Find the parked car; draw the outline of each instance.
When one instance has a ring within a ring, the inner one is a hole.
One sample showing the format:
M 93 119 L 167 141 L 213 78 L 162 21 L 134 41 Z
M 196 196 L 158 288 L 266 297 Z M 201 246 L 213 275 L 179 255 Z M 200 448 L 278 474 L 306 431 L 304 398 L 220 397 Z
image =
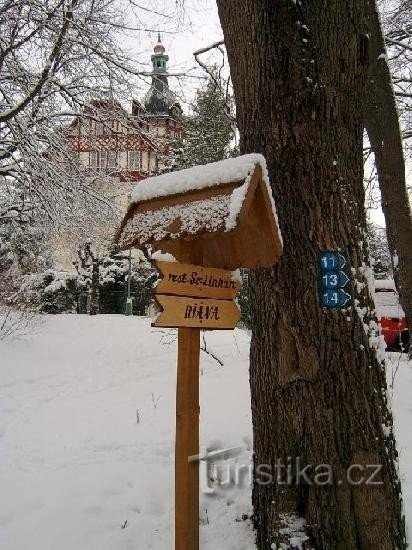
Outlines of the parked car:
M 384 338 L 386 343 L 387 349 L 392 351 L 407 350 L 409 346 L 409 331 L 406 322 L 405 315 L 401 306 L 394 282 L 391 278 L 384 280 L 375 280 L 375 302 L 378 316 Z

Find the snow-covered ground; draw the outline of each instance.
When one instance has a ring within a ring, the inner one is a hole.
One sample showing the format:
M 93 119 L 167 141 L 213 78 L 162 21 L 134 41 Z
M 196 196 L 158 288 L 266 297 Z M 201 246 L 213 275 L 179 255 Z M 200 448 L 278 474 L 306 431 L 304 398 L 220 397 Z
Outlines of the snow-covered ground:
M 176 352 L 175 332 L 150 329 L 150 321 L 133 316 L 47 316 L 36 334 L 0 343 L 0 548 L 7 550 L 150 550 L 167 550 L 173 547 L 173 477 Z M 225 363 L 222 367 L 208 355 L 201 353 L 201 444 L 213 449 L 241 446 L 243 450 L 230 461 L 246 465 L 250 462 L 251 422 L 248 382 L 248 355 L 249 337 L 244 331 L 206 333 L 207 345 Z M 242 519 L 251 512 L 247 475 L 243 486 L 219 489 L 215 494 L 201 496 L 201 549 L 252 550 L 255 546 L 249 520 Z M 412 414 L 412 364 L 402 360 L 396 373 L 393 400 L 408 523 L 412 520 L 412 436 L 410 429 Z M 400 355 L 391 354 L 394 369 Z
M 168 550 L 173 547 L 174 444 L 176 356 L 174 332 L 151 329 L 149 320 L 134 317 L 62 315 L 48 316 L 36 335 L 0 343 L 0 546 L 3 550 L 149 550 Z M 208 333 L 206 337 L 213 351 L 224 363 L 223 367 L 202 352 L 201 403 L 201 444 L 214 448 L 242 446 L 245 450 L 235 459 L 247 464 L 250 458 L 251 427 L 247 361 L 249 338 L 245 332 L 238 330 Z M 218 495 L 203 495 L 201 509 L 201 549 L 247 550 L 254 547 L 250 523 L 241 519 L 243 514 L 250 514 L 250 489 L 221 489 Z

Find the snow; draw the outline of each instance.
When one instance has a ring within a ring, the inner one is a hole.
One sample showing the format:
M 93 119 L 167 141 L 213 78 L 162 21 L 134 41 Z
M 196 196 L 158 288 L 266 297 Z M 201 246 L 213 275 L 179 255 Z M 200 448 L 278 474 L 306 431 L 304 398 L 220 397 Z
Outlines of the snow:
M 136 185 L 131 196 L 132 203 L 138 203 L 152 199 L 189 192 L 236 182 L 244 182 L 229 195 L 223 195 L 204 200 L 177 206 L 162 208 L 149 214 L 137 213 L 127 223 L 122 236 L 122 241 L 127 243 L 133 231 L 138 231 L 141 226 L 150 221 L 150 228 L 156 227 L 163 223 L 162 237 L 167 227 L 167 222 L 183 215 L 185 219 L 183 225 L 190 234 L 194 234 L 204 228 L 209 227 L 209 232 L 224 226 L 225 231 L 230 231 L 236 228 L 237 219 L 248 191 L 252 175 L 258 164 L 262 170 L 262 178 L 268 192 L 274 217 L 278 226 L 278 218 L 270 184 L 265 159 L 261 154 L 248 154 L 220 161 L 148 178 Z M 205 224 L 201 224 L 204 217 L 206 218 Z M 148 229 L 145 234 L 150 234 Z M 179 233 L 183 232 L 181 227 Z
M 251 176 L 249 175 L 246 179 L 244 184 L 234 190 L 232 194 L 230 199 L 229 210 L 229 215 L 225 221 L 225 231 L 230 231 L 236 228 L 237 222 L 237 218 L 241 210 L 244 201 L 246 197 L 250 181 Z M 268 191 L 271 196 L 270 188 Z
M 372 268 L 363 262 L 357 269 L 351 267 L 351 271 L 354 278 L 355 287 L 359 296 L 365 288 L 374 304 L 373 310 L 367 306 L 361 307 L 359 298 L 354 297 L 354 309 L 358 316 L 362 324 L 364 331 L 368 338 L 370 347 L 375 350 L 376 357 L 379 363 L 384 364 L 386 356 L 386 345 L 385 340 L 381 332 L 380 326 L 375 319 L 376 308 L 375 303 L 375 286 L 376 282 L 374 276 Z
M 243 279 L 242 278 L 240 269 L 237 269 L 232 272 L 232 280 L 238 282 L 242 284 L 243 283 Z
M 23 339 L 0 342 L 0 482 L 2 489 L 0 504 L 0 547 L 9 550 L 96 550 L 163 550 L 173 548 L 173 472 L 176 363 L 176 331 L 151 329 L 149 319 L 123 316 L 46 315 L 38 332 Z M 236 457 L 229 460 L 236 464 L 250 464 L 252 437 L 248 366 L 249 336 L 243 330 L 206 332 L 207 345 L 224 363 L 223 368 L 206 353 L 201 353 L 201 444 L 211 450 L 242 447 Z M 256 550 L 250 521 L 241 518 L 251 513 L 251 491 L 249 485 L 225 487 L 223 483 L 213 493 L 201 496 L 200 533 L 202 550 Z M 394 411 L 407 523 L 412 521 L 412 443 L 411 424 L 412 364 L 399 354 L 387 354 L 388 378 Z M 302 517 L 285 516 L 282 527 L 298 548 L 306 538 Z
M 398 294 L 394 291 L 380 291 L 375 294 L 375 299 L 376 309 L 379 319 L 380 317 L 397 318 L 404 318 L 405 316 L 404 312 L 399 302 Z
M 393 256 L 393 263 L 394 269 L 397 269 L 399 265 L 399 258 L 396 252 L 395 252 Z
M 403 494 L 403 504 L 407 528 L 407 539 L 411 542 L 412 512 L 412 433 L 410 428 L 412 416 L 411 400 L 412 388 L 412 360 L 407 361 L 407 354 L 392 353 L 388 353 L 387 366 L 387 375 L 388 383 L 392 397 L 391 401 L 394 419 L 395 434 L 399 456 L 399 468 Z
M 252 174 L 257 164 L 260 164 L 263 172 L 267 172 L 265 158 L 259 154 L 249 154 L 233 158 L 226 159 L 222 161 L 211 163 L 147 178 L 136 185 L 132 192 L 131 198 L 133 203 L 137 203 L 155 198 L 184 193 L 188 192 L 230 183 L 244 181 L 248 176 Z
M 297 550 L 303 550 L 303 544 L 308 541 L 309 537 L 305 533 L 305 529 L 306 523 L 305 519 L 299 517 L 294 514 L 284 514 L 281 518 L 281 523 L 282 527 L 278 530 L 281 535 L 286 535 L 288 540 L 290 544 L 280 543 L 280 548 L 284 548 L 286 549 L 291 547 Z
M 230 201 L 230 195 L 222 195 L 208 199 L 190 202 L 174 206 L 168 206 L 160 209 L 141 212 L 136 212 L 127 222 L 122 233 L 122 243 L 128 244 L 137 238 L 140 243 L 150 242 L 153 238 L 156 242 L 166 238 L 178 239 L 182 234 L 196 234 L 202 231 L 215 232 L 225 225 L 225 221 L 228 216 Z M 181 220 L 175 225 L 175 220 Z
M 52 275 L 56 278 L 52 283 L 45 287 L 44 292 L 46 294 L 52 294 L 66 287 L 66 282 L 72 278 L 72 276 L 70 273 L 61 271 L 55 272 L 50 269 L 46 271 L 46 275 Z
M 163 550 L 173 548 L 173 518 L 176 350 L 175 331 L 151 329 L 149 319 L 121 316 L 49 315 L 36 335 L 0 343 L 0 487 L 0 548 L 10 550 L 96 550 Z M 243 330 L 208 332 L 205 337 L 209 347 L 224 363 L 223 368 L 207 354 L 201 352 L 201 444 L 213 449 L 242 446 L 241 453 L 235 460 L 250 464 L 251 425 L 248 383 L 248 356 L 249 338 Z M 201 549 L 248 550 L 254 548 L 254 538 L 249 520 L 242 521 L 242 515 L 251 513 L 250 487 L 217 488 L 215 494 L 201 496 Z
M 395 283 L 393 279 L 385 279 L 381 280 L 375 280 L 375 287 L 376 291 L 374 296 L 378 317 L 404 318 L 405 316 L 403 309 L 399 302 L 399 297 L 396 288 Z
M 164 253 L 158 250 L 158 251 L 153 252 L 151 255 L 151 259 L 155 261 L 175 262 L 176 262 L 176 259 L 172 254 L 168 253 Z

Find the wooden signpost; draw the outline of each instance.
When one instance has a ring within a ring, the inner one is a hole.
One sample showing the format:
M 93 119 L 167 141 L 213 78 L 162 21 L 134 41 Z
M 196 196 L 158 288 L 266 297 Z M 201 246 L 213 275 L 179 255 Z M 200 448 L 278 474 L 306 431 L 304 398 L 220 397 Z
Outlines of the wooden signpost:
M 234 300 L 241 287 L 241 283 L 231 271 L 203 267 L 194 265 L 171 262 L 155 262 L 155 265 L 163 277 L 154 290 L 156 300 L 163 311 L 159 315 L 152 325 L 156 327 L 177 327 L 212 329 L 233 329 L 240 320 L 241 312 Z
M 230 271 L 174 262 L 168 262 L 156 261 L 155 265 L 162 276 L 162 280 L 158 284 L 155 289 L 155 295 L 159 294 L 194 297 L 211 298 L 230 300 L 236 297 L 240 289 L 241 285 L 240 279 Z
M 282 244 L 264 160 L 260 155 L 247 155 L 234 159 L 150 178 L 138 184 L 133 193 L 134 202 L 129 208 L 116 237 L 122 249 L 147 247 L 172 254 L 177 262 L 154 261 L 162 278 L 154 289 L 155 299 L 161 311 L 151 326 L 178 328 L 177 388 L 176 393 L 175 489 L 175 550 L 199 550 L 199 461 L 188 459 L 199 454 L 199 375 L 200 329 L 234 329 L 240 318 L 240 310 L 235 299 L 241 287 L 240 276 L 232 271 L 240 268 L 270 267 L 275 264 L 282 253 Z
M 163 310 L 155 321 L 152 326 L 157 327 L 162 327 L 177 328 L 181 327 L 211 329 L 231 329 L 235 328 L 240 319 L 241 315 L 240 309 L 234 301 L 228 300 L 197 299 L 185 297 L 166 296 L 158 295 L 157 300 Z

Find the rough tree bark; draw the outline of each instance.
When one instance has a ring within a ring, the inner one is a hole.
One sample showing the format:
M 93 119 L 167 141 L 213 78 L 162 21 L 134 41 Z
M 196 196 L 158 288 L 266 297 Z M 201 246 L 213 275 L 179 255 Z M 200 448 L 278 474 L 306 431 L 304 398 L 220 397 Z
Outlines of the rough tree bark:
M 254 437 L 255 465 L 266 464 L 274 468 L 278 460 L 294 465 L 298 456 L 302 465 L 330 464 L 334 475 L 333 482 L 322 486 L 300 481 L 285 485 L 254 482 L 253 499 L 258 548 L 264 550 L 282 541 L 293 547 L 286 530 L 279 531 L 297 515 L 305 519 L 311 546 L 324 550 L 386 550 L 406 547 L 392 420 L 387 402 L 384 364 L 367 281 L 370 272 L 366 250 L 362 149 L 364 89 L 367 71 L 367 51 L 366 2 L 265 0 L 217 0 L 234 86 L 242 152 L 260 152 L 266 157 L 284 241 L 284 254 L 276 268 L 255 270 L 250 277 L 253 336 L 251 346 L 250 372 Z M 320 250 L 340 249 L 348 256 L 353 276 L 354 307 L 341 311 L 321 309 L 317 287 L 317 260 Z M 368 464 L 382 465 L 378 485 L 352 484 L 347 481 L 347 469 L 355 463 L 366 470 Z
M 377 8 L 374 2 L 368 2 L 369 10 L 368 16 L 370 29 L 370 59 L 369 72 L 366 85 L 365 124 L 372 150 L 374 154 L 382 200 L 382 207 L 385 218 L 388 243 L 392 259 L 395 278 L 401 304 L 403 306 L 409 327 L 412 327 L 412 221 L 411 210 L 406 186 L 405 167 L 402 139 L 390 72 L 387 62 L 385 44 Z

